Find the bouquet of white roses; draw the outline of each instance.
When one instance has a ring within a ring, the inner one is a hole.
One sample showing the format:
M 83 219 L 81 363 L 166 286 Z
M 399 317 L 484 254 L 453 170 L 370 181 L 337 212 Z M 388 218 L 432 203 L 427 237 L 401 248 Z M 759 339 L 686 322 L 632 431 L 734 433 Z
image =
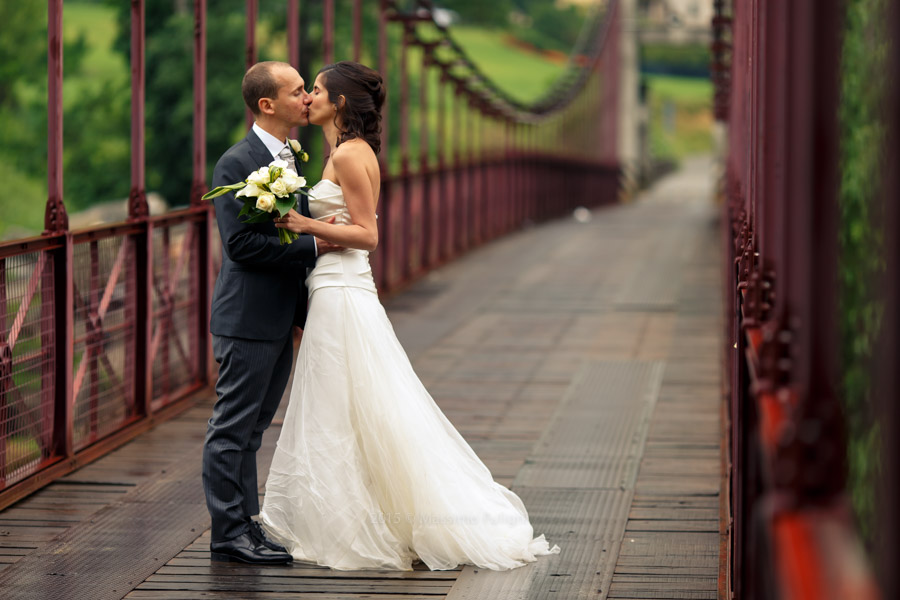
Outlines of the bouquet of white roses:
M 268 165 L 253 172 L 243 181 L 229 185 L 216 187 L 203 196 L 204 200 L 212 199 L 231 191 L 237 192 L 234 197 L 243 199 L 244 205 L 238 215 L 239 218 L 246 216 L 245 223 L 259 223 L 271 219 L 275 211 L 280 218 L 296 206 L 295 192 L 305 193 L 306 179 L 295 172 L 285 160 L 275 159 Z M 282 244 L 290 244 L 300 235 L 283 228 L 278 228 L 279 238 Z M 297 156 L 297 149 L 292 145 L 292 152 Z M 306 153 L 301 151 L 301 159 L 307 157 Z

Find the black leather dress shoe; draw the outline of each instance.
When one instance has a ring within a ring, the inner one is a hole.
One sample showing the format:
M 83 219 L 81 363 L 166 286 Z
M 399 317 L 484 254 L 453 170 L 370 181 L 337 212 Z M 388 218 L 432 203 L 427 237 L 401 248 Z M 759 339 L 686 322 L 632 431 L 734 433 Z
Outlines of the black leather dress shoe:
M 268 538 L 265 533 L 265 532 L 260 523 L 251 519 L 249 522 L 251 535 L 257 542 L 274 551 L 286 553 L 287 551 L 285 547 Z
M 222 542 L 214 542 L 210 544 L 211 560 L 225 562 L 241 562 L 253 564 L 264 564 L 268 565 L 287 564 L 292 562 L 292 556 L 285 552 L 277 552 L 270 549 L 256 540 L 249 531 L 232 539 Z

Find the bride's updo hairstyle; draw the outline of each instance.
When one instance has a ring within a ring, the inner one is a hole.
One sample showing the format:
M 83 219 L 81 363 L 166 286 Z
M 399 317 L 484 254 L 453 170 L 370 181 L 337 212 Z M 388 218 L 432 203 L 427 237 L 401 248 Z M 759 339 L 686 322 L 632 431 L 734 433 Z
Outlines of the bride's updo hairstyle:
M 371 147 L 376 154 L 380 153 L 382 109 L 386 93 L 381 75 L 376 71 L 362 64 L 350 61 L 343 61 L 323 67 L 318 73 L 323 77 L 325 87 L 329 94 L 329 101 L 337 107 L 335 118 L 336 126 L 338 115 L 341 121 L 340 132 L 337 141 L 337 146 L 346 141 L 357 138 L 364 139 Z M 341 95 L 345 100 L 341 106 Z

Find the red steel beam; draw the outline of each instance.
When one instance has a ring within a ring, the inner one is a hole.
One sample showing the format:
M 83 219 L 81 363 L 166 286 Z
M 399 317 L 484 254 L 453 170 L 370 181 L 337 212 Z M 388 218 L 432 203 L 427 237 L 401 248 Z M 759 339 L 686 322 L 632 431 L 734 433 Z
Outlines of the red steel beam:
M 422 206 L 419 250 L 420 255 L 419 270 L 431 268 L 432 260 L 432 212 L 431 173 L 429 167 L 428 106 L 428 93 L 429 63 L 428 52 L 423 50 L 419 78 L 419 114 L 420 118 L 419 155 L 419 167 L 422 190 Z
M 357 62 L 361 61 L 362 39 L 362 0 L 354 0 L 353 5 L 353 60 Z
M 400 209 L 400 280 L 402 284 L 409 280 L 411 272 L 410 258 L 411 252 L 411 233 L 410 229 L 411 221 L 411 205 L 409 157 L 409 69 L 408 61 L 409 45 L 409 31 L 404 27 L 401 36 L 401 51 L 399 68 L 401 72 L 400 97 L 400 120 L 401 168 L 400 177 L 402 188 L 402 199 Z
M 131 0 L 131 7 L 131 163 L 131 187 L 128 210 L 130 220 L 138 220 L 146 218 L 149 214 L 145 188 L 145 65 L 144 55 L 145 45 L 144 16 L 145 11 L 144 0 Z
M 245 43 L 245 63 L 247 70 L 258 61 L 258 53 L 256 35 L 256 30 L 258 14 L 258 0 L 246 0 L 245 8 L 246 14 Z M 251 127 L 254 121 L 253 113 L 247 108 L 245 111 L 245 118 L 247 129 Z
M 390 249 L 393 242 L 390 223 L 392 207 L 389 199 L 390 195 L 391 181 L 389 175 L 388 152 L 390 112 L 392 102 L 391 95 L 387 95 L 382 109 L 381 136 L 381 150 L 378 157 L 380 170 L 381 186 L 379 202 L 379 212 L 380 216 L 378 220 L 379 238 L 378 269 L 377 273 L 379 289 L 387 290 L 389 286 L 389 273 L 392 256 Z M 387 0 L 381 0 L 378 21 L 378 30 L 377 67 L 384 81 L 387 82 L 388 72 Z
M 193 158 L 192 185 L 190 201 L 191 206 L 204 206 L 202 196 L 206 191 L 206 51 L 206 26 L 207 0 L 194 0 L 194 9 L 193 80 Z
M 887 154 L 883 171 L 884 181 L 881 197 L 885 211 L 885 228 L 884 232 L 886 263 L 883 279 L 884 320 L 880 345 L 875 355 L 879 356 L 878 379 L 873 388 L 881 418 L 881 430 L 884 483 L 878 498 L 879 530 L 875 555 L 884 598 L 900 598 L 900 575 L 896 567 L 900 551 L 900 515 L 897 508 L 900 503 L 900 467 L 894 457 L 900 455 L 900 410 L 896 396 L 900 388 L 900 372 L 897 367 L 900 356 L 900 282 L 896 276 L 900 269 L 900 207 L 897 200 L 900 195 L 900 154 L 896 141 L 900 135 L 900 82 L 895 75 L 890 81 L 884 115 L 886 120 L 887 133 L 884 139 L 894 141 L 887 144 Z M 897 74 L 900 66 L 900 4 L 892 2 L 888 3 L 888 38 L 894 41 L 888 59 L 887 72 Z
M 333 63 L 335 59 L 334 54 L 334 21 L 335 17 L 334 10 L 334 0 L 324 0 L 323 5 L 323 57 L 325 64 L 329 64 Z
M 300 19 L 299 0 L 288 0 L 287 7 L 287 28 L 288 50 L 288 62 L 296 69 L 300 72 Z M 289 136 L 293 139 L 299 138 L 298 129 L 299 128 L 295 127 L 290 130 Z M 312 83 L 306 80 L 307 88 Z
M 63 8 L 63 0 L 48 0 L 48 162 L 47 167 L 48 189 L 48 198 L 45 214 L 45 234 L 54 234 L 66 231 L 68 227 L 68 219 L 63 200 L 63 107 L 62 103 L 63 81 L 63 32 L 62 28 Z

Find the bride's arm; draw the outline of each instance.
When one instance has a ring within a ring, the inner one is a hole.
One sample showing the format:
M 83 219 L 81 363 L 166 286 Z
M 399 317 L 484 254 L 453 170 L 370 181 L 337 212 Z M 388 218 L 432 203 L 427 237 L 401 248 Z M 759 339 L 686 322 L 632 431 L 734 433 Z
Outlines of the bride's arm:
M 307 233 L 342 247 L 374 251 L 378 244 L 378 233 L 375 212 L 375 199 L 372 194 L 372 187 L 365 170 L 363 153 L 367 148 L 353 144 L 332 155 L 331 160 L 353 223 L 352 225 L 334 225 L 307 218 L 292 210 L 280 220 L 276 218 L 276 227 L 285 228 L 298 233 Z

